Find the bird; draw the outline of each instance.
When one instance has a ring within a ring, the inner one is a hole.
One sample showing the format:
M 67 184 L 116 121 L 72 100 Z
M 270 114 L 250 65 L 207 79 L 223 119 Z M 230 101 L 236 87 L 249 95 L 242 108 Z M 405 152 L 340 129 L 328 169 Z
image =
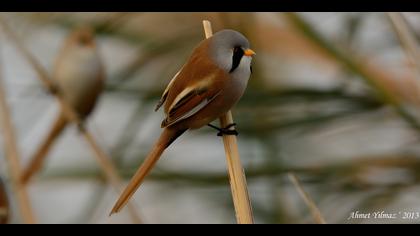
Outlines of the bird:
M 166 118 L 161 122 L 162 133 L 143 162 L 122 193 L 112 209 L 110 215 L 119 212 L 126 204 L 139 187 L 146 176 L 151 170 L 167 147 L 186 131 L 200 128 L 206 125 L 213 127 L 219 131 L 218 135 L 238 135 L 237 131 L 230 129 L 236 124 L 230 124 L 226 127 L 218 128 L 210 123 L 230 110 L 240 99 L 243 95 L 252 72 L 251 63 L 253 57 L 256 53 L 250 48 L 250 44 L 247 38 L 239 32 L 231 29 L 223 29 L 209 38 L 202 40 L 195 48 L 187 61 L 170 81 L 163 93 L 156 107 L 155 112 L 163 105 Z
M 85 26 L 81 26 L 72 31 L 65 40 L 63 45 L 56 58 L 52 76 L 52 81 L 56 90 L 60 92 L 64 99 L 74 110 L 81 121 L 85 121 L 92 112 L 103 89 L 104 82 L 105 78 L 104 67 L 98 51 L 93 30 Z M 48 134 L 32 156 L 28 165 L 24 170 L 21 177 L 22 183 L 26 183 L 33 177 L 35 173 L 41 169 L 49 152 L 50 148 L 70 122 L 67 118 L 63 110 L 60 110 Z

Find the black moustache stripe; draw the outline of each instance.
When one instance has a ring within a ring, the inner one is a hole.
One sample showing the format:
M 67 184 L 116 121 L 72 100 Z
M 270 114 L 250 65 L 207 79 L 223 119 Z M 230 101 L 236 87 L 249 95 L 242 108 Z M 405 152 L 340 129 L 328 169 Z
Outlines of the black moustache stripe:
M 240 47 L 235 47 L 233 52 L 232 61 L 232 67 L 229 72 L 230 73 L 232 73 L 239 65 L 241 60 L 244 55 L 244 52 L 242 48 Z

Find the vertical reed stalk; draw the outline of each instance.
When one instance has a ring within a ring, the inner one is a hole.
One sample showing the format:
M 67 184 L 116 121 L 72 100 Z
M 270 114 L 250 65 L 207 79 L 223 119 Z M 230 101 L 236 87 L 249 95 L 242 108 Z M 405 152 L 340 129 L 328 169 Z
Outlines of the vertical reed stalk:
M 12 122 L 11 114 L 7 102 L 4 88 L 1 67 L 0 70 L 0 119 L 4 137 L 4 144 L 5 154 L 8 164 L 9 171 L 12 182 L 16 196 L 20 212 L 22 218 L 24 223 L 32 224 L 36 223 L 36 220 L 32 210 L 30 201 L 28 193 L 25 185 L 21 182 L 20 178 L 22 171 L 20 164 L 20 154 L 17 146 L 14 128 Z
M 326 224 L 326 222 L 319 209 L 316 205 L 312 198 L 310 196 L 303 188 L 299 180 L 295 174 L 293 173 L 288 173 L 288 177 L 295 187 L 299 194 L 302 198 L 309 209 L 314 219 L 317 224 Z
M 227 164 L 232 194 L 236 215 L 237 222 L 240 224 L 253 224 L 253 219 L 252 210 L 247 188 L 246 180 L 243 168 L 240 160 L 236 136 L 230 135 L 224 135 L 223 139 L 227 161 Z M 232 113 L 230 111 L 221 117 L 220 116 L 220 121 L 221 127 L 225 127 L 228 125 L 233 123 Z M 206 38 L 212 37 L 212 29 L 210 21 L 204 20 L 203 25 L 204 29 Z

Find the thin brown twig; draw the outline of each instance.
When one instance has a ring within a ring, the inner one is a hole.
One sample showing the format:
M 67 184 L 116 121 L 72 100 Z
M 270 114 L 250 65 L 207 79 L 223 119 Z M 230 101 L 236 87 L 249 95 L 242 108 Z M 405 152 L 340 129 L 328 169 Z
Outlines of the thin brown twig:
M 227 163 L 232 194 L 236 215 L 237 222 L 240 224 L 252 224 L 253 220 L 252 209 L 247 188 L 246 180 L 243 168 L 241 163 L 238 149 L 236 136 L 230 135 L 224 135 L 223 139 Z M 231 111 L 229 111 L 219 119 L 222 128 L 234 123 Z M 203 24 L 206 38 L 212 37 L 212 32 L 211 23 L 204 19 Z
M 415 73 L 417 78 L 420 80 L 420 50 L 417 44 L 416 39 L 403 14 L 399 12 L 388 12 L 387 15 L 389 18 L 396 34 L 399 39 L 401 45 L 404 49 L 407 56 L 412 65 L 414 66 L 417 73 Z M 420 99 L 420 85 L 416 79 L 415 88 L 416 99 Z
M 95 154 L 96 161 L 97 161 L 101 168 L 106 174 L 108 180 L 115 189 L 118 192 L 122 191 L 122 178 L 121 178 L 107 154 L 98 146 L 93 137 L 89 132 L 83 132 L 82 134 L 87 141 L 90 145 Z M 131 216 L 134 223 L 141 223 L 143 222 L 141 218 L 137 212 L 135 207 L 132 203 L 128 203 L 128 210 Z
M 33 213 L 29 197 L 27 190 L 25 186 L 21 181 L 20 177 L 22 170 L 20 164 L 20 154 L 17 146 L 14 128 L 13 127 L 11 115 L 7 102 L 3 83 L 3 79 L 1 73 L 2 72 L 0 69 L 0 114 L 1 126 L 3 130 L 4 137 L 4 141 L 5 155 L 8 162 L 9 171 L 14 189 L 16 193 L 17 200 L 22 219 L 25 223 L 32 224 L 36 223 L 35 217 Z
M 22 42 L 2 18 L 0 18 L 0 23 L 2 26 L 4 31 L 11 40 L 27 59 L 34 68 L 43 84 L 55 97 L 59 103 L 60 106 L 67 118 L 77 126 L 84 137 L 95 154 L 95 158 L 108 180 L 114 188 L 116 192 L 120 192 L 122 184 L 121 177 L 120 177 L 116 168 L 110 160 L 112 159 L 102 150 L 88 130 L 84 127 L 76 112 L 73 109 L 67 102 L 62 95 L 59 90 L 56 89 L 50 78 L 49 74 L 36 59 L 24 46 Z M 142 222 L 133 204 L 129 204 L 130 212 L 133 222 L 138 223 Z
M 326 222 L 319 209 L 308 193 L 304 190 L 299 180 L 295 174 L 289 171 L 288 176 L 289 178 L 300 195 L 309 209 L 314 219 L 317 224 L 326 224 Z
M 419 76 L 420 74 L 420 50 L 417 44 L 416 39 L 403 14 L 399 12 L 389 12 L 387 14 L 397 35 L 409 58 L 411 62 L 417 69 Z

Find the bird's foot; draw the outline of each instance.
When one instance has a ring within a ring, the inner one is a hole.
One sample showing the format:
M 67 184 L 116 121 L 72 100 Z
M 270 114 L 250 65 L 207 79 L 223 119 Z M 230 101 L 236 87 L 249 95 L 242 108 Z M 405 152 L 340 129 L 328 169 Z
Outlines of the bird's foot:
M 239 134 L 236 130 L 232 130 L 229 128 L 236 126 L 236 123 L 233 123 L 226 126 L 227 127 L 221 128 L 217 127 L 211 124 L 208 124 L 208 126 L 213 128 L 219 131 L 217 134 L 217 136 L 229 135 L 233 135 L 237 136 Z

